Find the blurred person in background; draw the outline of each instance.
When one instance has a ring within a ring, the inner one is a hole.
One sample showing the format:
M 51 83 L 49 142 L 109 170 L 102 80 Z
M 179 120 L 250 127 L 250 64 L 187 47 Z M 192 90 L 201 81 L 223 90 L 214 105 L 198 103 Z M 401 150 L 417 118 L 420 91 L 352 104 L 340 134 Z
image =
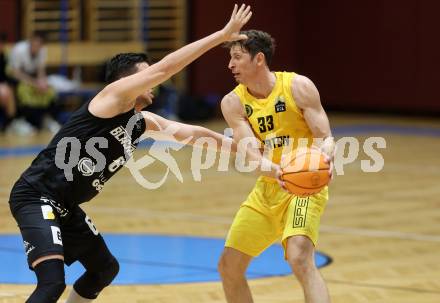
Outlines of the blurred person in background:
M 54 106 L 56 96 L 55 92 L 48 84 L 46 74 L 46 66 L 47 50 L 44 44 L 46 35 L 42 32 L 35 32 L 28 40 L 17 42 L 11 50 L 9 61 L 9 72 L 18 82 L 17 89 L 18 109 L 19 113 L 24 119 L 17 120 L 12 126 L 14 130 L 20 134 L 31 134 L 38 130 L 45 128 L 55 134 L 61 127 L 54 119 L 55 111 Z
M 11 78 L 9 78 L 6 72 L 7 64 L 7 60 L 4 48 L 7 40 L 7 35 L 4 33 L 0 33 L 0 114 L 2 122 L 1 121 L 0 128 L 2 130 L 6 130 L 8 126 L 15 116 L 16 114 L 16 106 L 15 102 L 13 86 L 14 82 Z

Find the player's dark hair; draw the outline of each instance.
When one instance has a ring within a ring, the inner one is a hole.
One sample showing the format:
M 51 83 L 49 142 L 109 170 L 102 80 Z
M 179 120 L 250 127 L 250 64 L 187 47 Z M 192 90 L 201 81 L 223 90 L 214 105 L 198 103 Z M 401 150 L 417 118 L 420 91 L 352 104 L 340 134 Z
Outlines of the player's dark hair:
M 109 83 L 113 82 L 119 79 L 133 74 L 137 71 L 136 64 L 144 62 L 150 64 L 150 61 L 148 57 L 145 53 L 120 53 L 108 61 L 106 65 L 105 78 L 105 82 Z
M 240 45 L 242 49 L 246 51 L 250 54 L 252 59 L 260 52 L 264 54 L 267 65 L 270 65 L 274 54 L 275 48 L 275 40 L 267 33 L 263 31 L 255 30 L 250 30 L 246 31 L 241 31 L 240 34 L 245 34 L 249 39 L 244 40 L 228 42 L 224 44 L 224 47 L 230 49 L 236 45 Z

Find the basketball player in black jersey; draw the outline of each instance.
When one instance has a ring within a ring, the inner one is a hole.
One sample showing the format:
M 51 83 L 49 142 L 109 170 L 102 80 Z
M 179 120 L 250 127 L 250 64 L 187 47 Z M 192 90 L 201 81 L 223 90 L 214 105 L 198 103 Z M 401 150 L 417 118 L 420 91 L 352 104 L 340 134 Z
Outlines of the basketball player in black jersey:
M 82 302 L 91 302 L 117 275 L 119 268 L 118 262 L 109 251 L 103 239 L 89 218 L 78 205 L 97 196 L 106 181 L 114 175 L 128 159 L 137 144 L 137 139 L 146 131 L 166 129 L 171 126 L 176 128 L 175 139 L 182 140 L 192 136 L 192 142 L 201 137 L 212 137 L 219 143 L 225 138 L 221 135 L 204 128 L 171 121 L 142 110 L 152 102 L 151 89 L 164 81 L 210 49 L 224 42 L 245 39 L 245 35 L 239 35 L 240 28 L 251 18 L 250 7 L 243 5 L 239 8 L 235 6 L 230 20 L 223 29 L 178 50 L 151 66 L 147 62 L 146 56 L 142 54 L 119 54 L 108 63 L 107 78 L 111 83 L 73 114 L 71 118 L 55 136 L 49 144 L 36 158 L 15 184 L 10 195 L 10 208 L 22 234 L 29 266 L 37 276 L 37 286 L 26 302 L 56 302 L 65 289 L 64 263 L 69 265 L 76 261 L 80 261 L 87 271 L 74 284 L 67 303 Z M 66 162 L 71 163 L 73 158 L 75 166 L 66 167 Z

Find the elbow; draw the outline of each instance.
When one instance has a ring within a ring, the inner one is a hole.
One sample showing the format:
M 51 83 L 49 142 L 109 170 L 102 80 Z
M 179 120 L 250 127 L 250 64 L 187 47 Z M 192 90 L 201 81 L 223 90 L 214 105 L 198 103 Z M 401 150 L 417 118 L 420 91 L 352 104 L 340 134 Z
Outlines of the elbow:
M 177 63 L 175 59 L 174 59 L 172 55 L 169 55 L 160 61 L 160 70 L 164 77 L 168 78 L 173 74 L 174 74 L 176 69 Z
M 190 133 L 191 140 L 191 144 L 194 144 L 197 139 L 207 137 L 208 135 L 205 128 L 204 128 L 200 126 L 193 126 Z
M 323 138 L 323 139 L 327 137 L 331 136 L 331 130 L 325 127 L 315 127 L 312 132 L 315 138 Z

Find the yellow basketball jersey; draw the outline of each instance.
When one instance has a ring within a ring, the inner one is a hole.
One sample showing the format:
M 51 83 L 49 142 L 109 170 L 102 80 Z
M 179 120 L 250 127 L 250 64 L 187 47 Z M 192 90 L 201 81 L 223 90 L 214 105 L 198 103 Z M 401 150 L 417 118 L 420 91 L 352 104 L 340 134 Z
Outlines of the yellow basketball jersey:
M 306 142 L 299 145 L 305 144 L 311 146 L 313 138 L 312 134 L 304 119 L 302 112 L 297 106 L 292 93 L 291 84 L 295 73 L 283 72 L 275 72 L 276 82 L 272 91 L 268 97 L 264 99 L 257 99 L 248 92 L 247 87 L 241 84 L 234 89 L 245 109 L 247 117 L 256 137 L 263 143 L 265 150 L 270 152 L 269 156 L 273 162 L 279 164 L 283 153 L 287 153 L 297 148 L 300 141 Z

